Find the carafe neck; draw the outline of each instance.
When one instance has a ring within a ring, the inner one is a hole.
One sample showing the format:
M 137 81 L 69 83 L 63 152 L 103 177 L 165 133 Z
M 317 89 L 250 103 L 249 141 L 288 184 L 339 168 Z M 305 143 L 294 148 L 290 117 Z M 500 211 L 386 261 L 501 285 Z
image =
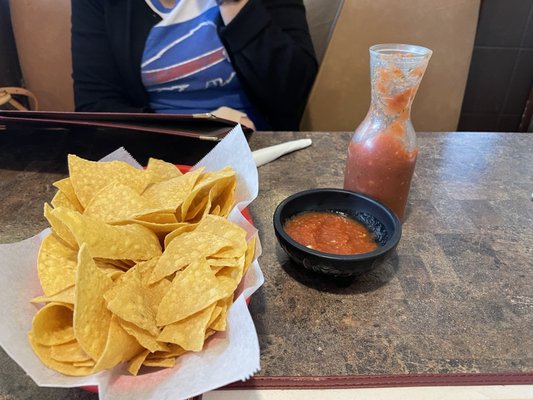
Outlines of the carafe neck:
M 370 47 L 371 102 L 371 112 L 387 119 L 396 120 L 400 119 L 405 120 L 410 119 L 411 108 L 413 101 L 425 71 L 431 54 L 430 50 L 418 46 L 394 44 L 386 44 Z

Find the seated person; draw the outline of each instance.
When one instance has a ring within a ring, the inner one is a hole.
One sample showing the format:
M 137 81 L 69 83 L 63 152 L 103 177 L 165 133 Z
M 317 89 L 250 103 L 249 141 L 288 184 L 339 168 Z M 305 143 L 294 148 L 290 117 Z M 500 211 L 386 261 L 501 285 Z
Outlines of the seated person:
M 317 71 L 317 64 L 307 24 L 303 0 L 72 0 L 72 43 L 73 73 L 76 111 L 118 112 L 197 113 L 211 112 L 223 105 L 246 113 L 258 130 L 297 130 L 302 112 Z

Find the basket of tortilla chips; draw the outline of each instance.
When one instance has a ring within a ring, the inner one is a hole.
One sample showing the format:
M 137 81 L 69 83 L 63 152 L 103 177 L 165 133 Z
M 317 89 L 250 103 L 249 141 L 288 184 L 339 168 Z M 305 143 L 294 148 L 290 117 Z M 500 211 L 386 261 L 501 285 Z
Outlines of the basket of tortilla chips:
M 242 210 L 250 201 L 249 188 L 239 189 L 239 173 L 231 165 L 220 168 L 197 167 L 183 174 L 175 165 L 152 158 L 143 170 L 122 161 L 91 161 L 72 155 L 68 155 L 69 176 L 54 183 L 56 191 L 50 203 L 44 205 L 44 215 L 50 226 L 50 233 L 40 241 L 37 257 L 37 275 L 43 294 L 30 299 L 37 307 L 31 321 L 28 337 L 32 350 L 46 367 L 66 376 L 83 377 L 121 367 L 120 377 L 138 379 L 164 368 L 173 369 L 197 360 L 191 354 L 202 354 L 207 347 L 224 349 L 232 346 L 229 331 L 228 315 L 236 294 L 249 296 L 263 281 L 256 265 L 254 282 L 243 283 L 243 278 L 251 265 L 256 264 L 256 231 L 242 223 Z M 183 392 L 189 395 L 202 392 L 198 388 Z M 208 156 L 207 164 L 220 164 L 216 157 L 211 161 Z M 211 336 L 216 343 L 208 346 Z

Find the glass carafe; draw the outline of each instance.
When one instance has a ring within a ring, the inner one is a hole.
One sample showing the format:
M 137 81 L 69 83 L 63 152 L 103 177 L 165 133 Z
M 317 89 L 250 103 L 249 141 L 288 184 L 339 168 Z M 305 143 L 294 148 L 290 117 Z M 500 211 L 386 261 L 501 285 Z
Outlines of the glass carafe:
M 418 151 L 415 132 L 410 118 L 411 106 L 433 51 L 423 47 L 403 44 L 381 44 L 370 47 L 371 91 L 371 105 L 365 118 L 355 131 L 349 145 L 345 173 L 344 188 L 368 195 L 380 201 L 393 210 L 399 218 L 403 220 Z

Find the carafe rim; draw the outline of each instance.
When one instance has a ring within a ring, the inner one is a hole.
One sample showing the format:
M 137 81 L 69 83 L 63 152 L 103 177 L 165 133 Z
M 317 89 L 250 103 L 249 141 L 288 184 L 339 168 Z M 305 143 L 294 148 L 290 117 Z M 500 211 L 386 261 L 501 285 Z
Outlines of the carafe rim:
M 422 59 L 429 58 L 432 54 L 432 50 L 422 46 L 409 44 L 393 43 L 383 43 L 371 46 L 369 49 L 370 54 L 380 57 L 389 58 L 405 57 L 405 61 L 411 60 L 414 62 L 418 62 Z

